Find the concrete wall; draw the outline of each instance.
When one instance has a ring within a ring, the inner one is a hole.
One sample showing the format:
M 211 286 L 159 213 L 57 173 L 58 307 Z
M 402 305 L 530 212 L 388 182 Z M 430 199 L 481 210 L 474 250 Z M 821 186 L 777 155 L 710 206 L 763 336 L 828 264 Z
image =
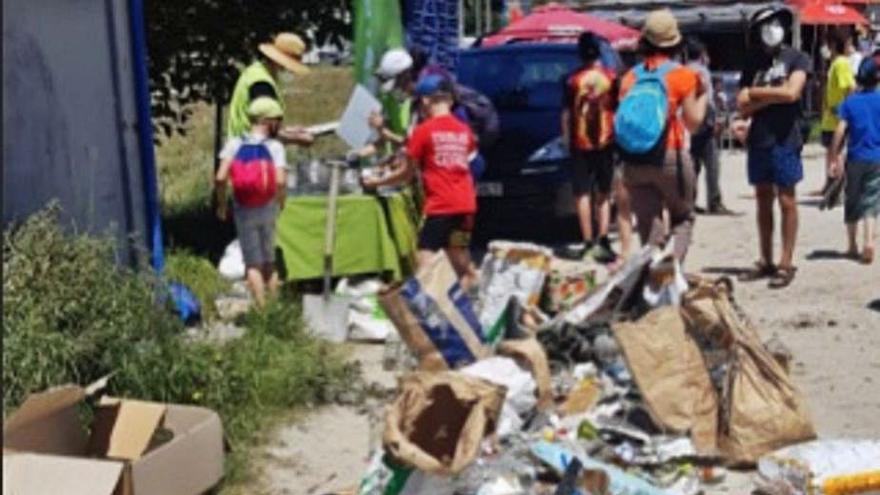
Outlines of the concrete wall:
M 54 198 L 59 200 L 64 210 L 64 221 L 80 232 L 103 232 L 112 227 L 120 240 L 120 257 L 123 262 L 131 260 L 132 245 L 126 240 L 131 233 L 145 240 L 144 192 L 138 138 L 128 5 L 127 0 L 3 0 L 3 224 L 22 219 Z

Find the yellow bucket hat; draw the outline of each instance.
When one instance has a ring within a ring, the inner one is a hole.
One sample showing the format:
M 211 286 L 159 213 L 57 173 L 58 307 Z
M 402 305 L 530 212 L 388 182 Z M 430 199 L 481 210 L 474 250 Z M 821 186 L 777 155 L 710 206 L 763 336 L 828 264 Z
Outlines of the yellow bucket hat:
M 265 96 L 261 96 L 253 100 L 248 107 L 248 114 L 251 118 L 258 119 L 274 119 L 283 117 L 283 111 L 278 101 L 273 98 Z

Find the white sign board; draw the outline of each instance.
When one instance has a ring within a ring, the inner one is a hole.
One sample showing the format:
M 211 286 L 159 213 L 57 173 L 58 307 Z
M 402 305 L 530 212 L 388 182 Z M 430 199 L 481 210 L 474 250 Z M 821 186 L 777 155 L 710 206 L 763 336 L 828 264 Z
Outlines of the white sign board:
M 341 138 L 353 149 L 358 149 L 369 143 L 374 131 L 369 127 L 368 119 L 371 113 L 381 111 L 381 104 L 363 85 L 357 84 L 350 98 L 347 106 L 340 120 L 336 133 Z

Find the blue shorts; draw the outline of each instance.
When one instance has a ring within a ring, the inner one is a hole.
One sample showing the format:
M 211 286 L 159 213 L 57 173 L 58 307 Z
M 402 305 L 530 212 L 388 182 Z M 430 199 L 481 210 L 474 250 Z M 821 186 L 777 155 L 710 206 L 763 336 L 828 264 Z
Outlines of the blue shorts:
M 772 184 L 778 187 L 788 188 L 793 187 L 803 179 L 803 166 L 801 158 L 801 147 L 796 147 L 777 145 L 772 147 L 762 148 L 749 148 L 748 153 L 748 177 L 750 185 Z

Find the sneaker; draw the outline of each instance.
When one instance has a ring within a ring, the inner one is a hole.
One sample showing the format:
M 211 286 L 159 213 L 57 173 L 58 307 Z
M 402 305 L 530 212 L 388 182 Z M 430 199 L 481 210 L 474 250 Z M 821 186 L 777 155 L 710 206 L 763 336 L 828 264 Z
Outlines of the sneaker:
M 607 243 L 603 242 L 599 242 L 590 250 L 589 254 L 596 262 L 604 264 L 611 263 L 617 259 L 617 255 Z

